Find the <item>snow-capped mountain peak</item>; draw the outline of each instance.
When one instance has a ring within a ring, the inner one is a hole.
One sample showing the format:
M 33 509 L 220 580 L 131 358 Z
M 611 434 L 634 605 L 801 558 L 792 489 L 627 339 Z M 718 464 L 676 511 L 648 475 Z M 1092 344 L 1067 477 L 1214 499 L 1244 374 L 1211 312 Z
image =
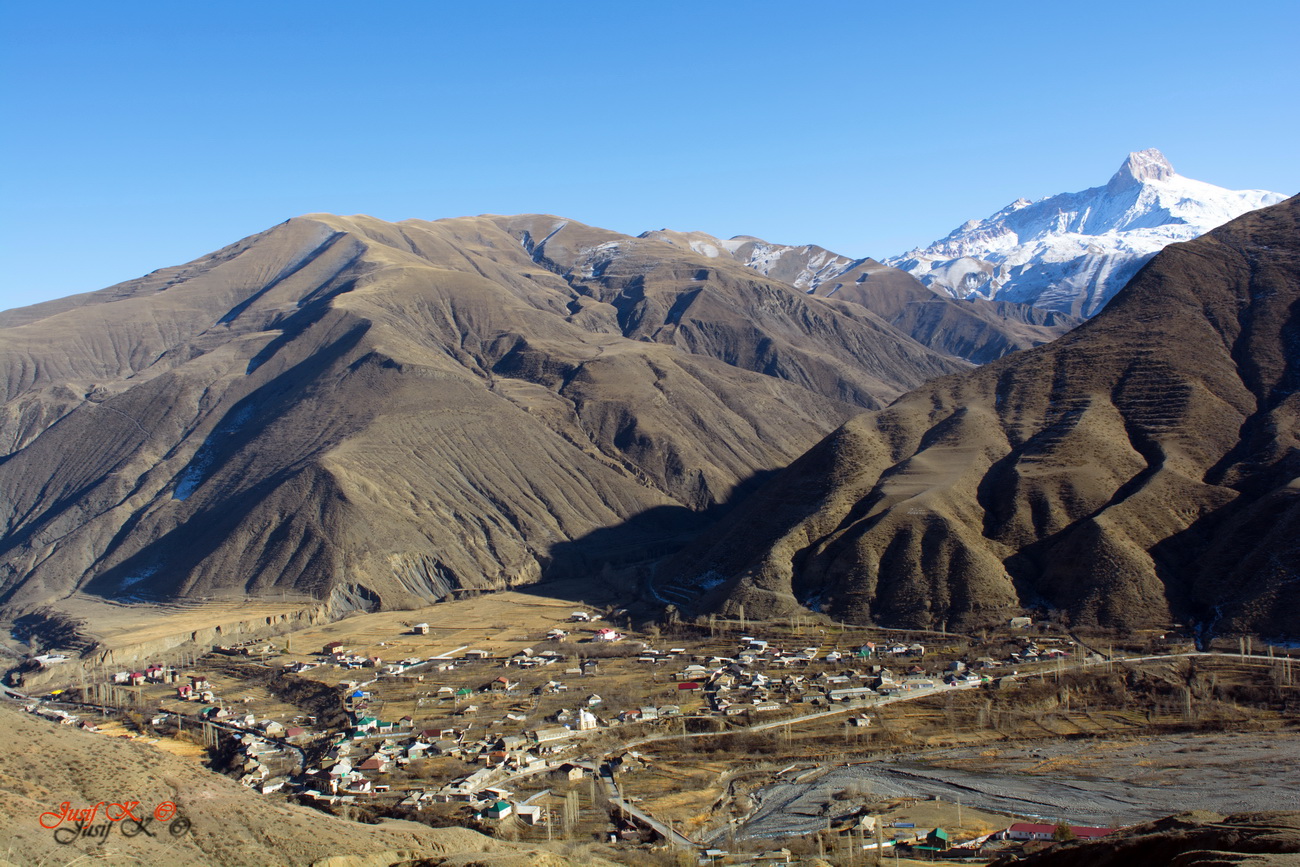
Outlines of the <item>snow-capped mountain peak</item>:
M 1152 148 L 1130 153 L 1124 162 L 1108 184 L 1108 189 L 1117 189 L 1149 181 L 1166 181 L 1173 177 L 1176 173 L 1172 166 L 1159 150 Z
M 1105 186 L 1047 197 L 1033 203 L 1021 197 L 986 219 L 970 221 L 935 243 L 884 261 L 911 273 L 936 291 L 945 291 L 957 297 L 980 297 L 1021 302 L 1086 316 L 1094 315 L 1148 259 L 1169 243 L 1190 240 L 1249 211 L 1284 200 L 1284 195 L 1258 190 L 1233 191 L 1179 175 L 1158 149 L 1131 152 Z

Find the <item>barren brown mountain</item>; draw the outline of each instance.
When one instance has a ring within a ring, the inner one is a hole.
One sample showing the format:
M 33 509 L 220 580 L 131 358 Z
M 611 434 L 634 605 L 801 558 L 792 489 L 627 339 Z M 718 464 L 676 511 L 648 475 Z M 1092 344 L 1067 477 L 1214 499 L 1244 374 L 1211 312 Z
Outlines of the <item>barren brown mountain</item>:
M 200 259 L 104 290 L 0 314 L 0 603 L 9 617 L 82 593 L 121 601 L 288 594 L 328 601 L 330 612 L 426 603 L 459 588 L 496 588 L 538 580 L 547 569 L 582 574 L 657 554 L 748 481 L 784 466 L 849 417 L 965 364 L 926 348 L 860 306 L 817 299 L 735 263 L 546 216 L 464 218 L 433 223 L 319 215 L 294 219 Z
M 712 591 L 703 604 L 757 612 L 786 611 L 807 603 L 849 620 L 928 626 L 969 624 L 1039 604 L 1065 611 L 1073 620 L 1129 628 L 1183 621 L 1210 630 L 1255 630 L 1274 635 L 1298 635 L 1293 611 L 1300 602 L 1300 306 L 1300 198 L 1294 198 L 1160 253 L 1099 316 L 1052 344 L 1004 358 L 977 370 L 933 380 L 890 406 L 848 422 L 751 497 L 713 533 L 660 573 L 667 593 Z

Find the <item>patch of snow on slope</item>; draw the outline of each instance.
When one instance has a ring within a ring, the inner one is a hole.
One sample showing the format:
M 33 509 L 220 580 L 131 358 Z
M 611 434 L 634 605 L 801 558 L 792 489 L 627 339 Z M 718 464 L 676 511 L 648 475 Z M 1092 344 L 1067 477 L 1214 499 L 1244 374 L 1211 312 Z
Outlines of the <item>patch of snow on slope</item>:
M 179 501 L 187 500 L 206 479 L 214 463 L 219 443 L 225 438 L 238 431 L 251 417 L 254 411 L 254 405 L 250 403 L 241 407 L 231 416 L 220 424 L 199 448 L 189 463 L 178 475 L 172 498 Z
M 147 595 L 138 593 L 127 593 L 128 589 L 148 580 L 158 573 L 161 569 L 157 564 L 143 568 L 133 575 L 129 575 L 119 580 L 115 598 L 120 602 L 147 601 Z

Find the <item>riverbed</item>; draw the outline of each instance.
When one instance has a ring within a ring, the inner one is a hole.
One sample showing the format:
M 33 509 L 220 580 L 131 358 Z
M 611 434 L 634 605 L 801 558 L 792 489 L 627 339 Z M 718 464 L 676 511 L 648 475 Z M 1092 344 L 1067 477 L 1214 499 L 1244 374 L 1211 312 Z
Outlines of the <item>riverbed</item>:
M 784 779 L 755 794 L 757 807 L 744 826 L 746 836 L 769 837 L 805 834 L 826 827 L 827 816 L 845 813 L 856 803 L 902 798 L 938 798 L 976 808 L 1046 822 L 1066 821 L 1078 825 L 1123 826 L 1193 809 L 1225 813 L 1267 810 L 1300 810 L 1300 734 L 1263 732 L 1099 740 L 1085 739 L 1026 743 L 1022 745 L 932 751 L 836 767 L 820 777 L 802 783 Z M 848 790 L 852 797 L 833 800 L 832 794 Z

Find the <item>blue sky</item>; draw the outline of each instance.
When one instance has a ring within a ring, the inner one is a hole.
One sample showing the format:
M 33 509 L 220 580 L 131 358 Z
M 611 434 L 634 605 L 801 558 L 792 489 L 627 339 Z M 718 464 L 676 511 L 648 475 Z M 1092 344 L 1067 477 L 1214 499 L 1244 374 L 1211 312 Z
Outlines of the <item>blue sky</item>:
M 628 233 L 663 227 L 826 246 L 848 255 L 888 256 L 930 241 L 1021 196 L 1031 198 L 1103 184 L 1131 149 L 1160 147 L 1181 174 L 1229 187 L 1299 192 L 1300 3 L 1204 3 L 774 3 L 400 2 L 0 3 L 0 104 L 7 131 L 0 139 L 0 309 L 99 288 L 191 259 L 303 212 L 366 213 L 392 220 L 543 211 Z

